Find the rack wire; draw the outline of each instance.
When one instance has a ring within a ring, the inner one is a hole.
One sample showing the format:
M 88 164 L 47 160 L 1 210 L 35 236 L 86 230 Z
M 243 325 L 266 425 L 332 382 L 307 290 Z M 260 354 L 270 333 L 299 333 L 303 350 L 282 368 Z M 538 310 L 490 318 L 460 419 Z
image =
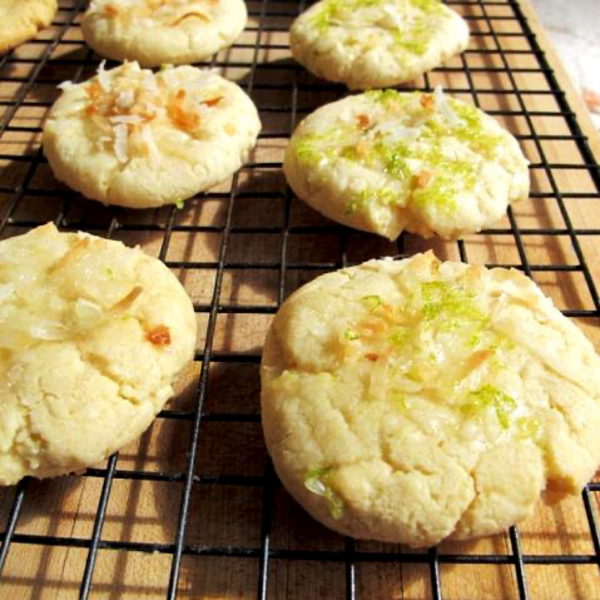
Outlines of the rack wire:
M 498 226 L 453 244 L 402 235 L 396 245 L 332 224 L 294 199 L 281 174 L 282 149 L 299 119 L 322 104 L 345 95 L 343 87 L 314 79 L 290 59 L 287 32 L 292 19 L 305 8 L 303 2 L 263 0 L 249 3 L 250 22 L 240 41 L 205 64 L 242 84 L 258 106 L 264 126 L 253 160 L 230 180 L 212 191 L 177 208 L 137 212 L 90 203 L 53 180 L 38 142 L 45 113 L 57 96 L 55 85 L 64 80 L 81 81 L 92 75 L 101 60 L 82 41 L 79 24 L 85 0 L 63 0 L 52 27 L 0 60 L 0 237 L 11 237 L 50 220 L 63 230 L 82 230 L 140 245 L 173 268 L 194 300 L 200 335 L 195 361 L 172 404 L 165 409 L 141 441 L 81 475 L 44 482 L 28 480 L 0 492 L 0 593 L 3 598 L 186 598 L 190 597 L 273 598 L 520 598 L 600 598 L 600 539 L 597 521 L 599 483 L 589 483 L 579 499 L 553 509 L 540 506 L 532 520 L 502 536 L 471 543 L 449 543 L 424 551 L 341 538 L 313 522 L 285 494 L 268 460 L 260 432 L 258 368 L 265 329 L 286 295 L 321 273 L 387 254 L 405 256 L 432 246 L 440 256 L 520 269 L 538 281 L 567 315 L 578 320 L 595 340 L 600 306 L 594 245 L 600 230 L 594 211 L 600 196 L 600 174 L 592 152 L 552 68 L 517 0 L 448 0 L 468 21 L 473 35 L 467 52 L 419 80 L 415 88 L 429 90 L 441 82 L 449 93 L 468 98 L 504 123 L 519 139 L 531 161 L 532 191 L 530 200 L 514 207 Z

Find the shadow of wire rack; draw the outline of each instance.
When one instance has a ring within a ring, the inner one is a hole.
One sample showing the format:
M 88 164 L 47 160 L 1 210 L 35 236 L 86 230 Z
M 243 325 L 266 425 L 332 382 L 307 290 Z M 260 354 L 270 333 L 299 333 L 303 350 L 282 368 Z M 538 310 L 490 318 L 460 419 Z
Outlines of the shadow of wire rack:
M 453 244 L 405 235 L 395 244 L 332 224 L 293 198 L 280 171 L 284 144 L 300 117 L 345 93 L 343 88 L 313 78 L 290 59 L 287 29 L 304 5 L 289 1 L 249 2 L 249 26 L 234 46 L 206 63 L 243 85 L 259 107 L 264 128 L 251 162 L 227 182 L 183 207 L 137 212 L 90 203 L 54 180 L 40 149 L 40 126 L 62 80 L 82 81 L 94 73 L 100 61 L 82 42 L 79 25 L 84 0 L 63 0 L 52 27 L 0 60 L 0 237 L 11 237 L 50 220 L 64 230 L 82 230 L 140 245 L 174 269 L 194 301 L 200 337 L 195 362 L 186 374 L 176 397 L 141 440 L 82 475 L 41 482 L 28 480 L 0 491 L 0 598 L 264 598 L 527 599 L 600 598 L 600 546 L 596 517 L 600 484 L 590 483 L 581 496 L 551 508 L 541 505 L 527 522 L 504 535 L 468 543 L 449 542 L 421 552 L 398 546 L 344 539 L 313 522 L 285 493 L 270 467 L 260 432 L 258 365 L 266 328 L 283 299 L 293 290 L 323 272 L 383 255 L 408 255 L 432 247 L 440 257 L 519 268 L 536 280 L 564 313 L 576 320 L 598 346 L 598 261 L 600 177 L 588 144 L 522 9 L 516 0 L 454 0 L 447 2 L 468 19 L 472 34 L 469 50 L 415 83 L 420 90 L 439 85 L 487 110 L 518 137 L 531 163 L 532 191 L 530 199 L 515 206 L 496 227 Z

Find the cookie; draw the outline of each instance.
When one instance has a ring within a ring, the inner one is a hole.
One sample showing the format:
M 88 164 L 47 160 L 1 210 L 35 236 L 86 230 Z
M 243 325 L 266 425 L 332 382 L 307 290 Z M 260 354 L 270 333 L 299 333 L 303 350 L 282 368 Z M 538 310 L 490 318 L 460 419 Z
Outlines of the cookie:
M 520 272 L 451 262 L 440 263 L 430 252 L 400 261 L 376 260 L 319 277 L 296 292 L 282 305 L 268 333 L 261 366 L 263 430 L 277 472 L 285 487 L 313 517 L 336 531 L 354 537 L 425 547 L 447 538 L 464 539 L 497 533 L 529 515 L 544 489 L 555 499 L 566 494 L 577 494 L 594 473 L 600 461 L 600 359 L 579 329 L 559 312 L 532 281 Z
M 351 89 L 361 90 L 393 86 L 411 80 L 441 64 L 446 59 L 463 51 L 468 46 L 469 32 L 466 22 L 455 12 L 436 0 L 322 0 L 312 6 L 293 22 L 290 33 L 290 44 L 293 57 L 313 74 L 331 81 L 344 83 Z
M 323 106 L 303 120 L 294 133 L 285 154 L 284 170 L 287 180 L 298 197 L 329 218 L 354 228 L 375 233 L 394 240 L 405 230 L 427 237 L 436 234 L 445 238 L 455 239 L 490 226 L 504 215 L 509 204 L 528 196 L 529 186 L 528 164 L 515 139 L 492 118 L 470 104 L 449 97 L 438 87 L 433 94 L 417 92 L 403 93 L 392 90 L 366 92 Z
M 38 31 L 49 26 L 57 11 L 57 0 L 0 0 L 0 21 L 2 25 L 0 32 L 0 54 L 4 54 L 9 50 L 35 37 Z
M 247 10 L 244 0 L 129 0 L 125 2 L 116 0 L 93 0 L 81 23 L 84 40 L 99 54 L 119 61 L 134 60 L 145 66 L 159 66 L 166 63 L 185 64 L 207 59 L 218 51 L 231 45 L 244 29 L 247 19 Z
M 261 126 L 255 106 L 247 95 L 236 85 L 211 72 L 188 66 L 165 69 L 155 75 L 149 70 L 143 70 L 135 63 L 126 63 L 110 71 L 104 71 L 102 64 L 97 76 L 82 84 L 63 83 L 63 94 L 51 109 L 43 130 L 43 145 L 45 154 L 56 177 L 89 198 L 105 203 L 136 208 L 153 207 L 180 202 L 225 180 L 241 167 L 255 144 Z
M 0 425 L 0 485 L 11 485 L 28 475 L 41 478 L 79 471 L 102 460 L 138 437 L 149 425 L 173 393 L 172 383 L 182 369 L 193 357 L 196 334 L 196 321 L 191 301 L 174 275 L 159 261 L 120 243 L 81 233 L 59 233 L 51 223 L 29 233 L 0 242 L 0 399 L 3 415 Z

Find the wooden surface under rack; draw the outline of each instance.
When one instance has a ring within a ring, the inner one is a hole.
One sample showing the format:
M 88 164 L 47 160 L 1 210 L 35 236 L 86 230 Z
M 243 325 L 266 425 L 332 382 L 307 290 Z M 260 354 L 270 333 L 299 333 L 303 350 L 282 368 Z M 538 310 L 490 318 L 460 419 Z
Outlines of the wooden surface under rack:
M 41 157 L 39 128 L 60 80 L 91 77 L 99 60 L 80 42 L 79 15 L 69 26 L 76 0 L 63 0 L 54 25 L 37 37 L 48 43 L 27 43 L 0 65 L 0 121 L 11 119 L 0 140 L 0 236 L 19 235 L 35 224 L 53 220 L 70 229 L 83 224 L 93 233 L 113 236 L 167 261 L 183 282 L 198 309 L 198 360 L 190 367 L 172 404 L 143 437 L 120 452 L 101 530 L 90 597 L 99 600 L 166 598 L 189 450 L 206 342 L 212 342 L 213 359 L 208 366 L 196 465 L 177 598 L 256 599 L 260 585 L 266 527 L 269 531 L 266 597 L 304 600 L 351 598 L 347 580 L 354 578 L 356 599 L 425 600 L 434 597 L 428 551 L 424 549 L 422 563 L 409 548 L 359 541 L 354 544 L 314 523 L 266 473 L 268 462 L 260 427 L 258 362 L 265 333 L 280 300 L 280 276 L 285 278 L 285 295 L 319 274 L 343 263 L 399 253 L 398 247 L 380 238 L 336 227 L 292 197 L 291 203 L 279 165 L 297 106 L 297 120 L 321 104 L 338 98 L 343 89 L 316 80 L 291 64 L 287 31 L 296 5 L 291 2 L 251 2 L 249 27 L 233 49 L 219 53 L 217 65 L 223 76 L 249 84 L 265 128 L 249 167 L 234 178 L 235 200 L 231 206 L 231 180 L 179 210 L 170 208 L 138 212 L 104 207 L 82 199 L 57 182 Z M 464 90 L 456 96 L 478 101 L 484 110 L 525 113 L 496 117 L 511 132 L 525 136 L 520 143 L 532 164 L 532 198 L 521 203 L 489 233 L 466 237 L 463 248 L 469 262 L 520 266 L 525 255 L 535 280 L 562 310 L 581 311 L 575 319 L 600 349 L 597 309 L 588 283 L 600 284 L 600 214 L 596 172 L 572 131 L 532 43 L 539 42 L 589 146 L 600 157 L 598 137 L 526 2 L 451 2 L 468 20 L 473 33 L 468 54 L 449 61 L 450 70 L 435 71 L 416 83 Z M 0 597 L 4 600 L 79 598 L 105 478 L 106 464 L 87 474 L 27 484 L 16 529 L 0 579 Z M 519 527 L 529 598 L 537 600 L 600 599 L 600 572 L 584 504 L 578 496 L 551 508 L 541 503 L 533 516 Z M 517 569 L 502 557 L 513 555 L 509 534 L 467 543 L 445 543 L 438 547 L 442 595 L 445 600 L 518 600 Z M 461 259 L 458 244 L 404 235 L 401 249 L 409 254 L 432 247 L 440 258 Z M 17 490 L 0 488 L 0 532 L 5 531 Z M 222 285 L 212 339 L 209 324 L 216 280 L 222 271 Z M 542 555 L 588 557 L 574 564 L 543 564 Z M 43 54 L 59 33 L 62 37 L 47 61 Z M 517 11 L 522 10 L 535 38 L 524 30 Z M 556 197 L 559 193 L 571 223 L 569 228 Z M 590 280 L 580 266 L 579 248 L 585 258 Z M 591 504 L 598 515 L 597 494 L 590 492 Z M 444 555 L 463 555 L 459 562 L 446 561 Z M 281 266 L 282 242 L 285 238 L 286 265 Z M 488 558 L 469 562 L 477 554 Z

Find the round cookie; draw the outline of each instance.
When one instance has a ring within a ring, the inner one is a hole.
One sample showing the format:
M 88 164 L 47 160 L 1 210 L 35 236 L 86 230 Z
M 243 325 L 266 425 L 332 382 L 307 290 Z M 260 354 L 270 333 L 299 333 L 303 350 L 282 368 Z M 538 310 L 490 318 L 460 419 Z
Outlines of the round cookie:
M 535 284 L 520 272 L 449 262 L 441 263 L 429 252 L 402 261 L 376 260 L 319 277 L 293 294 L 281 307 L 268 333 L 261 366 L 263 428 L 269 451 L 282 483 L 312 516 L 336 531 L 354 537 L 423 546 L 434 545 L 445 538 L 464 539 L 497 533 L 529 515 L 544 489 L 554 500 L 565 494 L 577 494 L 594 473 L 600 461 L 600 359 L 579 329 L 559 312 Z
M 0 21 L 2 25 L 0 32 L 0 54 L 4 54 L 9 50 L 35 37 L 38 31 L 49 26 L 57 11 L 57 0 L 0 0 Z
M 351 89 L 369 89 L 393 86 L 411 80 L 441 64 L 445 59 L 463 51 L 468 46 L 469 32 L 466 22 L 456 13 L 437 0 L 320 0 L 297 18 L 291 27 L 290 42 L 292 54 L 296 60 L 315 75 L 331 81 L 344 83 Z
M 134 60 L 147 67 L 156 66 L 167 63 L 178 64 L 192 63 L 208 58 L 222 49 L 231 45 L 244 29 L 247 19 L 247 10 L 244 0 L 128 0 L 124 2 L 115 0 L 93 0 L 81 23 L 85 42 L 101 55 L 117 60 Z
M 438 87 L 433 94 L 417 92 L 403 93 L 392 90 L 366 92 L 321 107 L 304 119 L 293 134 L 285 154 L 284 169 L 287 180 L 298 197 L 329 218 L 357 229 L 376 233 L 394 241 L 405 230 L 428 238 L 434 234 L 453 239 L 478 231 L 494 223 L 504 215 L 509 204 L 528 196 L 529 186 L 528 164 L 515 139 L 492 118 L 470 104 L 449 97 Z
M 149 70 L 143 70 L 135 63 L 127 63 L 110 71 L 104 71 L 102 64 L 97 76 L 82 84 L 63 83 L 63 94 L 53 106 L 43 129 L 43 145 L 45 154 L 56 177 L 88 197 L 105 203 L 137 208 L 144 208 L 178 203 L 225 180 L 243 165 L 255 144 L 261 125 L 254 103 L 237 85 L 211 72 L 188 66 L 165 69 L 155 75 Z
M 173 393 L 172 383 L 181 370 L 193 357 L 196 335 L 196 321 L 191 301 L 174 275 L 159 261 L 120 243 L 81 233 L 59 233 L 51 223 L 26 234 L 0 242 L 0 401 L 3 416 L 0 425 L 0 485 L 10 485 L 29 475 L 41 478 L 79 471 L 102 460 L 139 436 L 149 425 Z

